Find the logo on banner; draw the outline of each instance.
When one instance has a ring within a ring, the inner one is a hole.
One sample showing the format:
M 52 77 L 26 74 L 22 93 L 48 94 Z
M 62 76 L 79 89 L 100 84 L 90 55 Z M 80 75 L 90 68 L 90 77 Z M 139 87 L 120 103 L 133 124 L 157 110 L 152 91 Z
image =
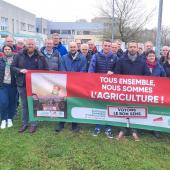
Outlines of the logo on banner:
M 123 106 L 108 106 L 108 117 L 123 118 L 147 118 L 147 108 L 145 107 L 135 107 L 131 106 L 133 107 L 129 106 L 131 107 Z
M 154 123 L 158 122 L 162 122 L 163 121 L 163 117 L 159 117 L 154 119 L 153 118 L 153 122 L 156 122 Z

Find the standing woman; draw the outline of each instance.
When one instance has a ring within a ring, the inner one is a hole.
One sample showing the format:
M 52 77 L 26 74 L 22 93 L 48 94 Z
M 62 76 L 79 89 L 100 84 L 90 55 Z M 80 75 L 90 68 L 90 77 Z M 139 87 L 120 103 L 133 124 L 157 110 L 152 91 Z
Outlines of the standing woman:
M 12 51 L 13 51 L 12 47 L 8 45 L 4 45 L 2 49 L 2 51 L 4 55 L 1 59 L 0 57 L 0 106 L 1 124 L 1 129 L 3 129 L 7 127 L 12 127 L 13 125 L 12 120 L 16 110 L 16 95 L 17 91 L 15 77 L 13 72 L 11 69 L 11 64 L 13 60 L 14 56 Z
M 165 63 L 163 65 L 164 69 L 166 73 L 167 77 L 170 77 L 170 52 L 169 50 L 165 59 Z
M 146 55 L 146 63 L 151 73 L 151 76 L 166 77 L 166 73 L 163 67 L 158 61 L 156 57 L 155 51 L 153 50 L 151 50 L 147 52 Z
M 151 73 L 151 76 L 166 77 L 166 73 L 163 67 L 158 61 L 156 58 L 156 56 L 155 51 L 151 50 L 147 52 L 146 55 L 146 63 Z M 156 131 L 153 131 L 154 136 L 158 138 L 160 138 L 160 132 Z

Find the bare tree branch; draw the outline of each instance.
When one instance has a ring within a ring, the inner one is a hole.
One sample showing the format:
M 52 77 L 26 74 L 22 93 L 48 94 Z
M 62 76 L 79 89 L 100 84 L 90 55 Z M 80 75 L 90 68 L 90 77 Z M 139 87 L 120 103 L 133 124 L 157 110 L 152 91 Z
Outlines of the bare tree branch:
M 151 20 L 153 15 L 155 11 L 155 8 L 153 9 L 149 12 L 146 10 L 145 9 L 141 2 L 143 0 L 115 0 L 115 9 L 114 13 L 115 15 L 115 19 L 119 32 L 121 39 L 126 42 L 134 37 L 136 37 L 134 36 L 140 33 L 140 32 L 147 23 Z M 101 6 L 100 9 L 101 15 L 110 18 L 112 18 L 112 9 L 113 7 L 112 0 L 107 0 L 105 6 Z M 111 32 L 111 31 L 112 30 L 108 31 Z

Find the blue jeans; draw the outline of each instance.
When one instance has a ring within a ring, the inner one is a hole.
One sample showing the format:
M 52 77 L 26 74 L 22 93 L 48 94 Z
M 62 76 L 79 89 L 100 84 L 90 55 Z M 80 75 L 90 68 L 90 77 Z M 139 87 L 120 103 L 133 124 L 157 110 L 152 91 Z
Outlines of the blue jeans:
M 101 131 L 101 129 L 103 126 L 104 125 L 96 124 L 95 130 Z M 112 131 L 112 126 L 108 125 L 105 126 L 105 131 L 108 132 L 108 131 Z
M 1 120 L 13 119 L 14 115 L 15 115 L 16 107 L 16 99 L 17 89 L 16 87 L 12 87 L 10 84 L 3 84 L 2 88 L 1 86 L 0 89 L 0 108 Z
M 22 106 L 22 125 L 27 126 L 28 125 L 29 117 L 28 105 L 26 92 L 26 88 L 24 87 L 18 87 L 18 91 L 21 98 Z M 32 127 L 33 126 L 35 126 L 38 124 L 35 122 L 31 122 Z

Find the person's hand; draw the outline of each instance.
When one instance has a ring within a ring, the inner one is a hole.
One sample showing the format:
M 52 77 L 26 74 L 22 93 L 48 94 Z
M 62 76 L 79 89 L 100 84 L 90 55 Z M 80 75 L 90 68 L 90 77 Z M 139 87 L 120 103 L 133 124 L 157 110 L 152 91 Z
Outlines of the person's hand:
M 114 73 L 112 71 L 108 71 L 107 73 L 108 75 L 112 75 Z
M 21 68 L 20 73 L 26 74 L 28 71 L 27 69 L 22 69 Z

